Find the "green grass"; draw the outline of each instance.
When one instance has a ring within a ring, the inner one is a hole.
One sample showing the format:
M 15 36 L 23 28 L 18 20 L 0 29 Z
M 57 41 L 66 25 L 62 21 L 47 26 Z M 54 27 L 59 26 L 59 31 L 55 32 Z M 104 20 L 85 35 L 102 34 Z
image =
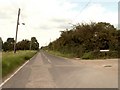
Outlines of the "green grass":
M 26 62 L 26 60 L 30 59 L 32 57 L 36 54 L 37 51 L 17 51 L 15 55 L 13 52 L 3 52 L 2 55 L 2 77 L 4 77 L 15 70 L 15 69 L 21 65 Z
M 58 51 L 55 51 L 47 50 L 45 51 L 56 56 L 59 56 L 69 58 L 73 58 L 75 56 L 73 54 L 67 53 L 62 53 Z
M 87 52 L 89 53 L 84 53 L 82 57 L 82 59 L 94 59 L 94 56 L 92 52 Z
M 88 60 L 91 59 L 89 60 L 103 59 L 109 59 L 118 58 L 118 52 L 116 51 L 102 52 L 95 52 L 91 51 L 91 52 L 82 53 L 84 54 L 81 56 L 79 56 L 82 60 Z M 77 55 L 74 53 L 75 54 L 71 53 L 67 53 L 63 52 L 63 53 L 59 51 L 47 50 L 45 51 L 56 56 L 59 56 L 69 58 L 77 58 L 78 56 L 79 55 Z

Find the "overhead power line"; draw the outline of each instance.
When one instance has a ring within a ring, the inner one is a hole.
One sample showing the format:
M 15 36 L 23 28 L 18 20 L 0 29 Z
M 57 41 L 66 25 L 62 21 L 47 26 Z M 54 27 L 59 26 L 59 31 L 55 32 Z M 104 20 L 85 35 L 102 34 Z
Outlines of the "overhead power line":
M 77 17 L 80 16 L 80 15 L 84 10 L 85 9 L 88 7 L 91 2 L 91 0 L 89 0 L 86 4 L 80 11 L 71 21 L 71 23 L 74 21 L 76 21 Z

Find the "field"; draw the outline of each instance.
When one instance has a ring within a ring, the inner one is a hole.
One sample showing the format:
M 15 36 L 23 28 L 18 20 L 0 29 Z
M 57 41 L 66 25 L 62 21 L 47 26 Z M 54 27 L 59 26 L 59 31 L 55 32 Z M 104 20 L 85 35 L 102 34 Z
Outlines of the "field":
M 24 63 L 32 57 L 38 52 L 36 51 L 17 51 L 15 55 L 13 52 L 3 52 L 2 55 L 2 77 L 4 77 L 15 70 L 15 69 Z

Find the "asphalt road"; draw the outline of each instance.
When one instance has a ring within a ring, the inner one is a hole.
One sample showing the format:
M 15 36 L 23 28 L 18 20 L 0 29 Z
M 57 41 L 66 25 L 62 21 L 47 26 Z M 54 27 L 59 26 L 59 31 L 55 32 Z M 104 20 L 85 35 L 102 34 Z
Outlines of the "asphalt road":
M 98 66 L 95 64 L 84 63 L 82 60 L 82 62 L 74 60 L 70 60 L 59 57 L 54 56 L 42 51 L 40 51 L 37 55 L 36 57 L 35 57 L 26 65 L 13 77 L 5 84 L 4 83 L 3 88 L 117 88 L 118 86 L 118 75 L 117 68 L 112 67 L 108 67 Z M 113 68 L 115 69 L 112 69 Z

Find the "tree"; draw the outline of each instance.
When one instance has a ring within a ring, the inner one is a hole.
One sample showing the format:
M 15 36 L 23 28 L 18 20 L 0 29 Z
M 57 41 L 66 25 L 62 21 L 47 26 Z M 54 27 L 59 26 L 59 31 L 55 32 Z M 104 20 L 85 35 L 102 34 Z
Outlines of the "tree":
M 30 46 L 31 50 L 38 50 L 39 48 L 39 43 L 37 41 L 36 37 L 31 37 L 31 39 Z
M 30 48 L 30 41 L 26 39 L 24 40 L 23 40 L 17 43 L 17 50 L 29 50 Z
M 8 38 L 7 40 L 3 45 L 3 50 L 6 51 L 10 51 L 14 49 L 14 38 Z
M 36 38 L 34 36 L 33 38 L 32 36 L 31 41 L 27 40 L 28 39 L 23 39 L 23 40 L 18 42 L 17 44 L 16 42 L 16 50 L 38 50 L 39 48 L 39 43 L 38 43 Z M 0 39 L 0 47 L 1 45 L 1 41 L 3 44 L 3 50 L 6 51 L 10 51 L 14 50 L 14 41 L 15 43 L 14 38 L 7 38 L 7 41 L 3 43 L 1 37 Z
M 78 57 L 80 57 L 82 53 L 85 53 L 93 51 L 100 51 L 100 49 L 108 49 L 113 50 L 111 51 L 117 50 L 118 46 L 118 32 L 116 28 L 114 28 L 114 26 L 109 23 L 104 22 L 100 22 L 96 23 L 91 22 L 90 24 L 85 23 L 84 25 L 84 23 L 76 25 L 74 25 L 76 26 L 72 28 L 74 29 L 69 30 L 61 31 L 61 36 L 56 40 L 52 42 L 48 45 L 49 49 L 58 51 L 64 53 L 72 53 L 76 55 Z

